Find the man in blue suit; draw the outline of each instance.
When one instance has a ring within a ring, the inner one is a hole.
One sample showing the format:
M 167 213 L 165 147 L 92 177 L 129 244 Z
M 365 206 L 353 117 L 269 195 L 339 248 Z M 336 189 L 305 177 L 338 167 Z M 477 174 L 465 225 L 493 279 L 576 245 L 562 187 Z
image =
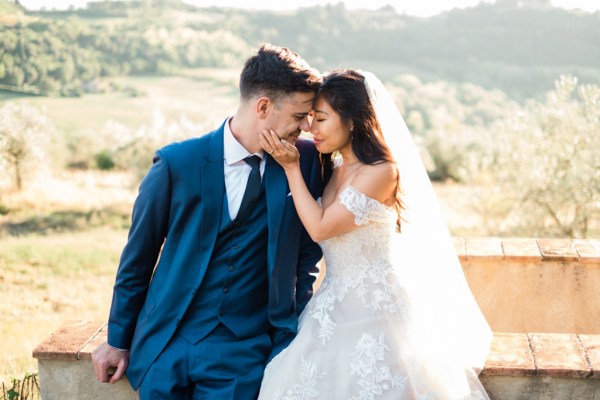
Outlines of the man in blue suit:
M 245 64 L 240 77 L 240 104 L 235 114 L 214 131 L 200 137 L 169 145 L 156 152 L 153 165 L 142 182 L 133 210 L 131 227 L 117 273 L 108 325 L 108 340 L 93 351 L 92 358 L 96 376 L 99 381 L 114 383 L 125 374 L 142 399 L 252 399 L 257 396 L 265 364 L 290 343 L 297 331 L 297 318 L 311 296 L 316 266 L 322 254 L 317 244 L 311 241 L 296 215 L 284 172 L 274 160 L 261 150 L 258 133 L 271 128 L 290 142 L 295 142 L 300 152 L 303 176 L 315 198 L 322 192 L 321 168 L 318 155 L 311 141 L 299 138 L 300 130 L 309 131 L 308 115 L 321 79 L 318 73 L 296 54 L 285 48 L 264 44 Z

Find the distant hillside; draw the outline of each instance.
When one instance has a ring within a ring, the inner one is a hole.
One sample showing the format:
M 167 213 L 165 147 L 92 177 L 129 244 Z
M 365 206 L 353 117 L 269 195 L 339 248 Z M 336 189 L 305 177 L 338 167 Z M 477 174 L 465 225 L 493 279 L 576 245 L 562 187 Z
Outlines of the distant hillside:
M 17 14 L 22 14 L 24 11 L 23 7 L 20 6 L 17 2 L 8 0 L 0 0 L 0 16 L 3 16 Z
M 268 41 L 295 49 L 319 69 L 346 66 L 368 68 L 389 79 L 403 73 L 412 73 L 424 81 L 471 82 L 489 89 L 498 88 L 518 100 L 541 96 L 560 74 L 574 74 L 581 82 L 600 83 L 600 13 L 579 13 L 551 7 L 546 0 L 501 0 L 494 4 L 482 4 L 473 8 L 448 12 L 426 19 L 399 15 L 390 6 L 374 11 L 347 10 L 342 4 L 304 8 L 289 12 L 256 11 L 221 8 L 196 8 L 175 0 L 148 0 L 144 1 L 96 1 L 83 10 L 27 13 L 35 22 L 0 26 L 0 87 L 42 94 L 60 92 L 64 95 L 78 95 L 84 83 L 101 76 L 136 74 L 177 74 L 186 68 L 230 66 L 238 67 L 258 43 Z M 12 2 L 0 0 L 0 10 L 15 10 Z

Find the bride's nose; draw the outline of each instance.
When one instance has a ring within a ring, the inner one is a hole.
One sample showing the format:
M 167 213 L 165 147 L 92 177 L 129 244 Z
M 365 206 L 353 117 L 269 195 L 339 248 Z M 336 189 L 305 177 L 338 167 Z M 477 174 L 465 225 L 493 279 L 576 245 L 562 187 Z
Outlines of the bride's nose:
M 310 131 L 313 135 L 314 134 L 318 132 L 318 122 L 314 119 L 313 119 L 310 125 Z

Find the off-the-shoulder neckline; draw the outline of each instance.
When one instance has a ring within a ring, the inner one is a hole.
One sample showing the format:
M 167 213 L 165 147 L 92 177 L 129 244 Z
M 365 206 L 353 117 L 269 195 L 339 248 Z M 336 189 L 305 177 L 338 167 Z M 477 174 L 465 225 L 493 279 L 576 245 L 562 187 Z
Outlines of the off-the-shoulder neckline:
M 393 206 L 389 206 L 383 203 L 378 200 L 371 197 L 362 192 L 350 184 L 345 188 L 345 189 L 340 192 L 340 195 L 345 192 L 345 191 L 350 189 L 368 199 L 373 201 L 387 209 L 396 211 L 395 210 Z

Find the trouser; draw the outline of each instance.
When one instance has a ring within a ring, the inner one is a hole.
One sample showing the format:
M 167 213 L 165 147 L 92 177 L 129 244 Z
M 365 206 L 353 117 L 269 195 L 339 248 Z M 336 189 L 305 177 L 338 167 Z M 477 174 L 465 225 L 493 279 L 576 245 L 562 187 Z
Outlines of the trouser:
M 191 400 L 209 399 L 228 400 L 251 400 L 257 397 L 265 365 L 271 350 L 271 338 L 265 333 L 252 338 L 237 339 L 233 333 L 221 324 L 200 342 L 193 344 L 176 333 L 149 369 L 139 388 L 140 400 Z

